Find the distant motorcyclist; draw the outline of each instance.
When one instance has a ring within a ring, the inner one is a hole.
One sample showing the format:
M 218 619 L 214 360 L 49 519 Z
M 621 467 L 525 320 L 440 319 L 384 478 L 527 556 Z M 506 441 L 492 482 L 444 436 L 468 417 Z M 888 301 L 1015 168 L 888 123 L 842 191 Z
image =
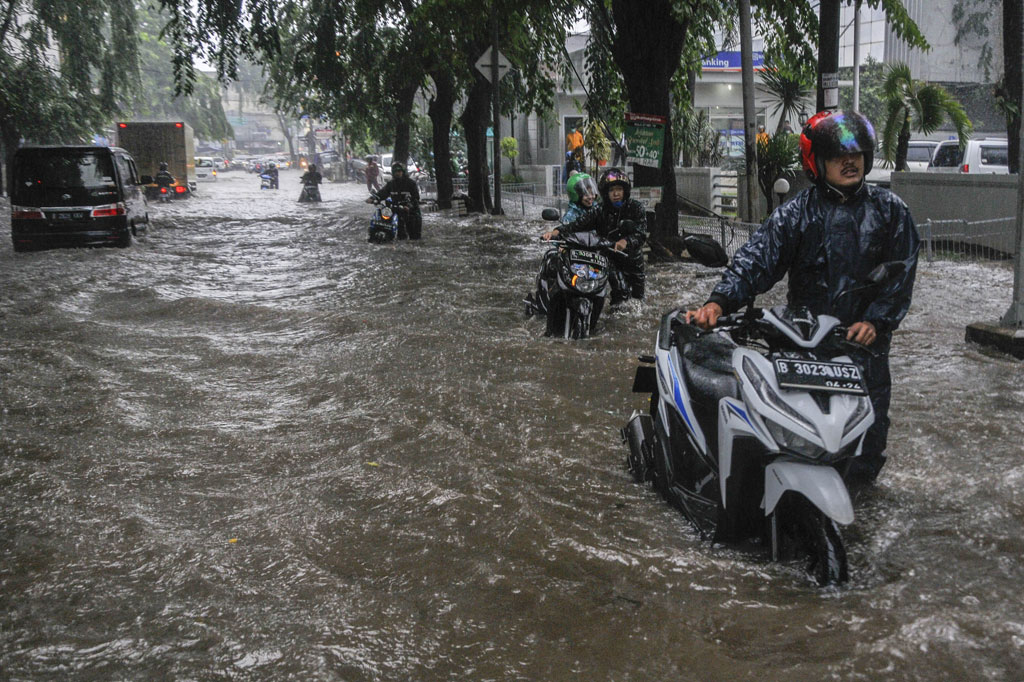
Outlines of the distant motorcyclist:
M 616 251 L 625 251 L 629 257 L 626 263 L 616 265 L 626 281 L 621 284 L 617 278 L 612 278 L 612 302 L 616 303 L 629 298 L 643 298 L 645 293 L 645 269 L 642 248 L 647 238 L 646 211 L 641 203 L 630 198 L 631 184 L 626 174 L 618 168 L 609 168 L 602 173 L 598 185 L 601 201 L 599 208 L 588 210 L 572 221 L 544 235 L 545 239 L 555 238 L 560 234 L 594 231 L 601 237 L 615 242 L 614 247 Z
M 268 164 L 265 174 L 269 175 L 271 179 L 271 185 L 273 189 L 279 189 L 279 171 L 275 163 L 272 162 Z
M 414 180 L 408 177 L 405 165 L 396 161 L 391 167 L 392 179 L 367 199 L 367 203 L 372 203 L 375 199 L 382 201 L 392 196 L 396 202 L 401 194 L 407 194 L 411 204 L 408 209 L 407 220 L 399 220 L 399 227 L 398 238 L 417 240 L 421 238 L 422 224 L 422 216 L 420 210 L 420 199 L 419 190 Z
M 302 188 L 299 199 L 300 202 L 321 202 L 321 197 L 319 187 L 322 181 L 322 175 L 319 173 L 315 164 L 310 164 L 307 169 L 300 178 Z
M 300 181 L 303 185 L 312 184 L 318 185 L 322 183 L 322 175 L 318 170 L 316 164 L 310 164 L 305 173 L 301 176 Z
M 155 184 L 159 187 L 171 187 L 175 182 L 174 176 L 169 173 L 167 162 L 161 162 L 159 165 L 159 170 L 154 179 Z
M 869 120 L 857 112 L 821 112 L 807 121 L 799 141 L 804 171 L 814 184 L 775 210 L 736 255 L 702 308 L 687 313 L 687 318 L 706 328 L 714 326 L 719 316 L 736 311 L 789 273 L 788 305 L 806 307 L 813 313 L 835 315 L 848 328 L 847 339 L 869 347 L 871 352 L 851 350 L 850 355 L 863 369 L 876 420 L 864 436 L 862 455 L 853 459 L 846 480 L 851 485 L 872 483 L 885 463 L 891 383 L 888 357 L 892 334 L 910 307 L 920 243 L 915 224 L 905 203 L 889 190 L 864 183 L 864 177 L 872 168 L 876 137 Z M 877 290 L 854 290 L 872 269 L 884 262 L 900 260 L 906 265 L 903 274 Z

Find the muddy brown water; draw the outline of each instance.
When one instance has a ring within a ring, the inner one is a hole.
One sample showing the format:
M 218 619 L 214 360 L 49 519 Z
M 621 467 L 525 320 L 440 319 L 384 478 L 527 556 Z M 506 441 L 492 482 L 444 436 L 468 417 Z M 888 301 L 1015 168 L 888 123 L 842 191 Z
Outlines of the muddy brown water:
M 524 318 L 521 303 L 540 261 L 540 220 L 427 214 L 422 244 L 367 245 L 365 193 L 355 184 L 327 185 L 321 206 L 297 205 L 298 173 L 285 172 L 278 192 L 260 191 L 255 176 L 227 172 L 192 201 L 151 208 L 154 227 L 127 250 L 64 249 L 15 255 L 6 236 L 0 247 L 0 673 L 3 679 L 590 680 L 826 679 L 1017 680 L 1024 669 L 1024 365 L 964 343 L 966 323 L 997 318 L 1008 306 L 1013 271 L 1005 264 L 922 263 L 913 309 L 895 339 L 892 457 L 877 489 L 858 502 L 855 524 L 846 529 L 852 580 L 843 588 L 820 591 L 795 566 L 769 564 L 757 555 L 700 542 L 680 515 L 627 475 L 618 430 L 643 398 L 630 393 L 636 354 L 650 353 L 659 316 L 673 306 L 702 303 L 716 276 L 689 263 L 652 268 L 649 299 L 613 312 L 591 340 L 572 343 L 544 338 L 542 322 Z

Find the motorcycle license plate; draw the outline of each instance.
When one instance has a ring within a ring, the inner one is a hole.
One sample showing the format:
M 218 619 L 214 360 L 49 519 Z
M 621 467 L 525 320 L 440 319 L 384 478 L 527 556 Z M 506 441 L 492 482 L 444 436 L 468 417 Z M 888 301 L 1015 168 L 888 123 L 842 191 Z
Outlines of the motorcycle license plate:
M 575 250 L 575 249 L 570 252 L 570 260 L 574 261 L 583 262 L 606 267 L 608 263 L 607 259 L 603 254 L 582 250 Z
M 867 393 L 860 368 L 856 364 L 775 358 L 774 365 L 779 388 L 790 389 L 811 390 L 862 395 Z

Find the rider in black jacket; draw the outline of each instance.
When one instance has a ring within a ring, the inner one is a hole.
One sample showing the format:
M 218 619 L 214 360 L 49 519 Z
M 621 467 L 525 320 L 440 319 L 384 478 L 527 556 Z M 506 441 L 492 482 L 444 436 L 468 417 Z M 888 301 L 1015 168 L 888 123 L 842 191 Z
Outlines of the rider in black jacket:
M 169 187 L 173 185 L 176 179 L 168 172 L 168 164 L 162 161 L 159 165 L 159 172 L 155 175 L 154 180 L 158 187 Z
M 736 254 L 705 306 L 686 315 L 704 328 L 713 326 L 720 315 L 734 312 L 758 294 L 765 292 L 789 272 L 788 305 L 806 307 L 813 313 L 834 315 L 849 329 L 847 338 L 868 347 L 869 351 L 851 351 L 850 356 L 865 369 L 865 377 L 876 420 L 868 430 L 860 457 L 854 458 L 846 479 L 852 483 L 872 483 L 885 463 L 891 383 L 888 357 L 892 334 L 909 310 L 920 243 L 914 222 L 905 203 L 889 190 L 866 184 L 863 179 L 872 166 L 876 135 L 869 121 L 857 112 L 821 112 L 807 121 L 800 139 L 803 167 L 815 186 L 802 191 L 775 211 Z M 904 274 L 878 290 L 852 291 L 875 266 L 887 261 L 904 261 Z
M 422 216 L 420 210 L 420 199 L 419 190 L 414 180 L 408 177 L 405 165 L 396 161 L 392 166 L 392 179 L 374 194 L 380 201 L 392 196 L 396 202 L 401 194 L 407 194 L 410 204 L 407 222 L 399 220 L 398 239 L 421 239 L 422 223 Z M 370 203 L 374 200 L 372 196 L 367 202 Z
M 594 231 L 601 237 L 615 242 L 615 250 L 627 252 L 629 258 L 625 264 L 617 264 L 625 279 L 626 290 L 622 290 L 616 278 L 612 278 L 612 304 L 630 297 L 643 299 L 645 291 L 645 269 L 642 248 L 647 238 L 646 211 L 641 203 L 629 198 L 631 184 L 626 174 L 618 168 L 609 168 L 602 173 L 598 185 L 602 199 L 599 210 L 589 210 L 571 222 L 561 226 L 544 235 L 545 239 L 555 238 L 561 233 L 568 233 Z M 626 220 L 633 224 L 627 226 Z

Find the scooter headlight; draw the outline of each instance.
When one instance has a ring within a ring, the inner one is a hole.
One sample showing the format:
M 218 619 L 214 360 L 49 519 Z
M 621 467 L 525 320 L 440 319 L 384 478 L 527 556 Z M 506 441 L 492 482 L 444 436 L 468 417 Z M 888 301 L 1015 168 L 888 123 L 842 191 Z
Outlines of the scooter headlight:
M 807 458 L 816 459 L 826 452 L 824 448 L 794 433 L 788 429 L 770 420 L 765 420 L 769 431 L 775 441 L 787 450 Z
M 573 263 L 570 268 L 571 275 L 570 282 L 572 286 L 582 293 L 591 294 L 601 286 L 602 271 L 592 266 L 582 263 Z
M 743 372 L 761 400 L 802 426 L 811 433 L 818 435 L 817 430 L 813 424 L 783 400 L 771 386 L 769 382 L 761 373 L 748 357 L 744 357 L 742 363 Z
M 848 434 L 864 421 L 868 416 L 872 415 L 872 407 L 869 397 L 862 396 L 857 399 L 857 405 L 853 413 L 848 419 L 844 428 L 844 437 Z
M 381 216 L 383 220 L 390 220 L 393 214 L 392 208 L 388 207 L 384 207 L 381 211 Z

